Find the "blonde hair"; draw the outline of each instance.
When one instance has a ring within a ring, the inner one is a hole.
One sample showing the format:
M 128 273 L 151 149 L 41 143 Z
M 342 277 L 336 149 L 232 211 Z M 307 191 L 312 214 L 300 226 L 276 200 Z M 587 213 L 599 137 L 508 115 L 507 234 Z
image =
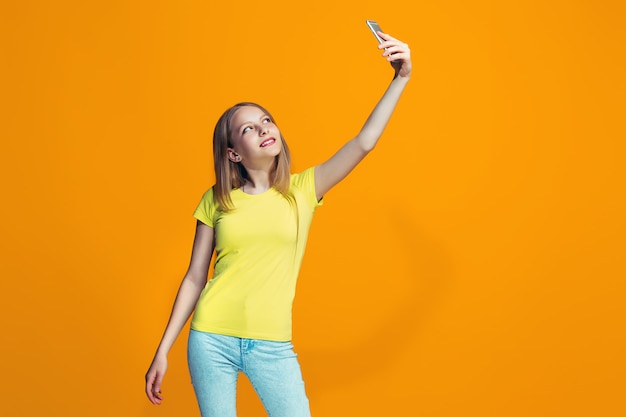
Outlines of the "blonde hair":
M 234 105 L 222 114 L 215 127 L 213 137 L 213 151 L 216 182 L 214 189 L 214 196 L 219 208 L 224 211 L 229 211 L 235 208 L 230 196 L 232 190 L 243 186 L 248 176 L 246 169 L 242 164 L 231 161 L 228 157 L 228 148 L 233 146 L 231 139 L 231 121 L 237 111 L 243 107 L 251 106 L 260 109 L 271 119 L 272 123 L 276 124 L 272 115 L 264 108 L 256 103 L 248 102 L 243 102 Z M 280 153 L 276 156 L 274 168 L 270 175 L 271 186 L 289 199 L 288 195 L 290 183 L 290 168 L 291 158 L 287 144 L 281 134 L 282 147 Z

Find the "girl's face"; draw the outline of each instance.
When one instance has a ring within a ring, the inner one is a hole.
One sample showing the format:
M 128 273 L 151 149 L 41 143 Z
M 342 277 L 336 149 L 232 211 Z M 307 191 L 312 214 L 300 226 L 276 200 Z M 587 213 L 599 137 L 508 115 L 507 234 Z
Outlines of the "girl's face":
M 231 121 L 231 137 L 232 147 L 228 147 L 228 157 L 234 162 L 247 162 L 249 163 L 266 159 L 274 159 L 280 152 L 282 148 L 282 141 L 279 129 L 272 121 L 270 116 L 257 107 L 251 106 L 246 106 L 239 109 L 234 115 Z

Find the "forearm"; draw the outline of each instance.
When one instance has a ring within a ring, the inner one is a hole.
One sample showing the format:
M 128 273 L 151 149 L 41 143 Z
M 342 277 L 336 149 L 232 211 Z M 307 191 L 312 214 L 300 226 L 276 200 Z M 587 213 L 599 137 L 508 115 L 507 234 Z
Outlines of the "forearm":
M 194 309 L 198 299 L 204 287 L 205 286 L 196 280 L 185 277 L 182 282 L 175 300 L 170 317 L 157 351 L 157 354 L 167 355 L 172 346 Z
M 409 80 L 409 77 L 396 76 L 390 84 L 380 100 L 375 107 L 364 124 L 361 130 L 355 139 L 358 143 L 360 147 L 366 151 L 370 151 L 374 148 L 388 123 L 399 100 Z

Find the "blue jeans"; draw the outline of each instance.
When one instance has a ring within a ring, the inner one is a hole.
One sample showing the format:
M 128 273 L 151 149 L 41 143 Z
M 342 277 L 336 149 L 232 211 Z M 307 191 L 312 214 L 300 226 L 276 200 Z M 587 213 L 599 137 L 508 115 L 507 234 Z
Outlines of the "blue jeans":
M 188 362 L 193 385 L 200 408 L 203 417 L 236 417 L 236 386 L 239 372 L 243 372 L 249 379 L 260 398 L 267 412 L 270 417 L 310 417 L 309 403 L 306 394 L 299 364 L 291 342 L 279 342 L 241 338 L 191 330 L 188 343 Z

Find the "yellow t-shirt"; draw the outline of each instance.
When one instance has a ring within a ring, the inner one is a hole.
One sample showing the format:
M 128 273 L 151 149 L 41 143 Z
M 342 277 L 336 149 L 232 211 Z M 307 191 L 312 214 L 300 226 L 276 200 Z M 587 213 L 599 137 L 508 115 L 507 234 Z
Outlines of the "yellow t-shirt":
M 300 173 L 291 175 L 290 195 L 291 201 L 272 188 L 262 194 L 249 195 L 236 188 L 230 192 L 235 209 L 226 213 L 217 209 L 212 187 L 204 194 L 193 216 L 215 230 L 216 257 L 213 277 L 209 281 L 200 296 L 191 325 L 194 330 L 239 337 L 279 341 L 291 341 L 291 313 L 297 279 L 312 218 L 315 210 L 321 203 L 316 200 L 313 167 Z

